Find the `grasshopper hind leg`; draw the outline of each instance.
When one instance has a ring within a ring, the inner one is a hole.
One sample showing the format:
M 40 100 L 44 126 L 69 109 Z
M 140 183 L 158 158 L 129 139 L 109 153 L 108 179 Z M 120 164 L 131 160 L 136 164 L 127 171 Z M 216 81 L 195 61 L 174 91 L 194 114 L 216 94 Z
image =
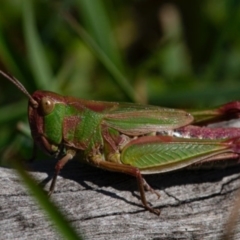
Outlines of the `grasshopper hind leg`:
M 153 189 L 149 186 L 142 176 L 142 175 L 139 169 L 138 168 L 127 165 L 125 165 L 117 163 L 104 161 L 100 158 L 94 158 L 94 162 L 91 163 L 94 164 L 94 165 L 106 170 L 117 172 L 120 172 L 136 177 L 140 194 L 142 203 L 143 205 L 148 211 L 153 213 L 159 216 L 160 214 L 160 210 L 158 209 L 152 208 L 147 202 L 145 194 L 145 189 L 150 191 L 158 196 L 159 199 L 160 195 Z
M 149 191 L 153 194 L 157 195 L 158 199 L 160 198 L 160 194 L 149 185 L 144 178 L 142 178 L 143 182 L 144 189 L 147 191 Z
M 240 117 L 240 101 L 234 101 L 222 105 L 216 108 L 205 109 L 201 110 L 186 110 L 193 115 L 194 119 L 193 125 L 204 125 L 206 124 L 219 122 L 234 119 L 239 119 Z

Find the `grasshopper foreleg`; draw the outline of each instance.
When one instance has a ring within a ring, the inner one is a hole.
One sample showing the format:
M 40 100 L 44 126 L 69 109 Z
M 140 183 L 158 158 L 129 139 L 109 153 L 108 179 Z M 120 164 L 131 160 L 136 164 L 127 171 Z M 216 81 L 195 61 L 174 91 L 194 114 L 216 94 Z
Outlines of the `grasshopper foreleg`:
M 53 192 L 56 184 L 57 176 L 58 176 L 60 171 L 64 166 L 67 162 L 73 158 L 75 154 L 75 151 L 69 150 L 68 150 L 66 155 L 63 158 L 59 160 L 55 166 L 55 171 L 49 190 L 48 195 L 50 196 Z

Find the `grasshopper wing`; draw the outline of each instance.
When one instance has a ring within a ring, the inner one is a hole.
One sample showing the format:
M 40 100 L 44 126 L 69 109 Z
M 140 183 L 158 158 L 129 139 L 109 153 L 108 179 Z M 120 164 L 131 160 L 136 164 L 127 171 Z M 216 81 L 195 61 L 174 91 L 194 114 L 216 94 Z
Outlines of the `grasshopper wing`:
M 115 129 L 123 133 L 130 135 L 139 135 L 157 131 L 161 131 L 165 130 L 178 128 L 190 124 L 193 120 L 192 115 L 182 110 L 179 110 L 167 108 L 163 108 L 155 106 L 147 106 L 136 104 L 132 104 L 124 103 L 122 104 L 116 105 L 116 107 L 109 110 L 108 112 L 104 113 L 104 121 L 107 126 Z

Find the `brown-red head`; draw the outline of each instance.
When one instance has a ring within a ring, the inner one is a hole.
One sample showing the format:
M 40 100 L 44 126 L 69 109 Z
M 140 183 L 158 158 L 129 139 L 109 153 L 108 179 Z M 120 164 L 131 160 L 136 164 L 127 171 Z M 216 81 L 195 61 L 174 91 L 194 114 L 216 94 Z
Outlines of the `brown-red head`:
M 31 130 L 31 133 L 35 143 L 44 151 L 49 154 L 53 154 L 59 151 L 59 146 L 61 142 L 62 138 L 62 130 L 59 126 L 57 129 L 56 125 L 60 122 L 60 127 L 62 124 L 60 115 L 56 120 L 56 121 L 52 127 L 51 131 L 46 123 L 47 119 L 54 111 L 56 104 L 61 104 L 65 105 L 64 102 L 64 97 L 58 94 L 51 92 L 47 91 L 43 91 L 37 90 L 39 91 L 34 92 L 31 97 L 33 100 L 29 99 L 28 110 L 28 117 Z M 56 132 L 55 128 L 57 130 L 57 134 Z

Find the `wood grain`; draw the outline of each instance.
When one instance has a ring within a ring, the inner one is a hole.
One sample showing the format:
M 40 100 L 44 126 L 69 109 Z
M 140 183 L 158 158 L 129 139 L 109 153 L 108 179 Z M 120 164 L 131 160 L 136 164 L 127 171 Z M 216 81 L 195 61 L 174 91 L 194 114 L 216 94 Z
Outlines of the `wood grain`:
M 86 165 L 73 160 L 66 165 L 58 179 L 56 191 L 51 197 L 76 229 L 84 234 L 86 239 L 207 239 L 222 239 L 232 208 L 236 207 L 234 199 L 239 198 L 240 176 L 240 167 L 238 166 L 223 169 L 201 170 L 182 170 L 169 173 L 145 176 L 146 181 L 161 194 L 161 198 L 157 200 L 155 195 L 147 193 L 148 200 L 156 207 L 161 209 L 161 215 L 158 217 L 144 210 L 141 204 L 135 179 L 124 174 L 109 172 Z M 53 226 L 28 192 L 13 169 L 0 167 L 0 180 L 0 239 L 61 239 Z M 55 160 L 37 162 L 29 165 L 29 171 L 45 188 L 49 187 L 49 182 L 54 168 Z M 235 235 L 231 239 L 240 239 L 240 225 L 234 220 Z

